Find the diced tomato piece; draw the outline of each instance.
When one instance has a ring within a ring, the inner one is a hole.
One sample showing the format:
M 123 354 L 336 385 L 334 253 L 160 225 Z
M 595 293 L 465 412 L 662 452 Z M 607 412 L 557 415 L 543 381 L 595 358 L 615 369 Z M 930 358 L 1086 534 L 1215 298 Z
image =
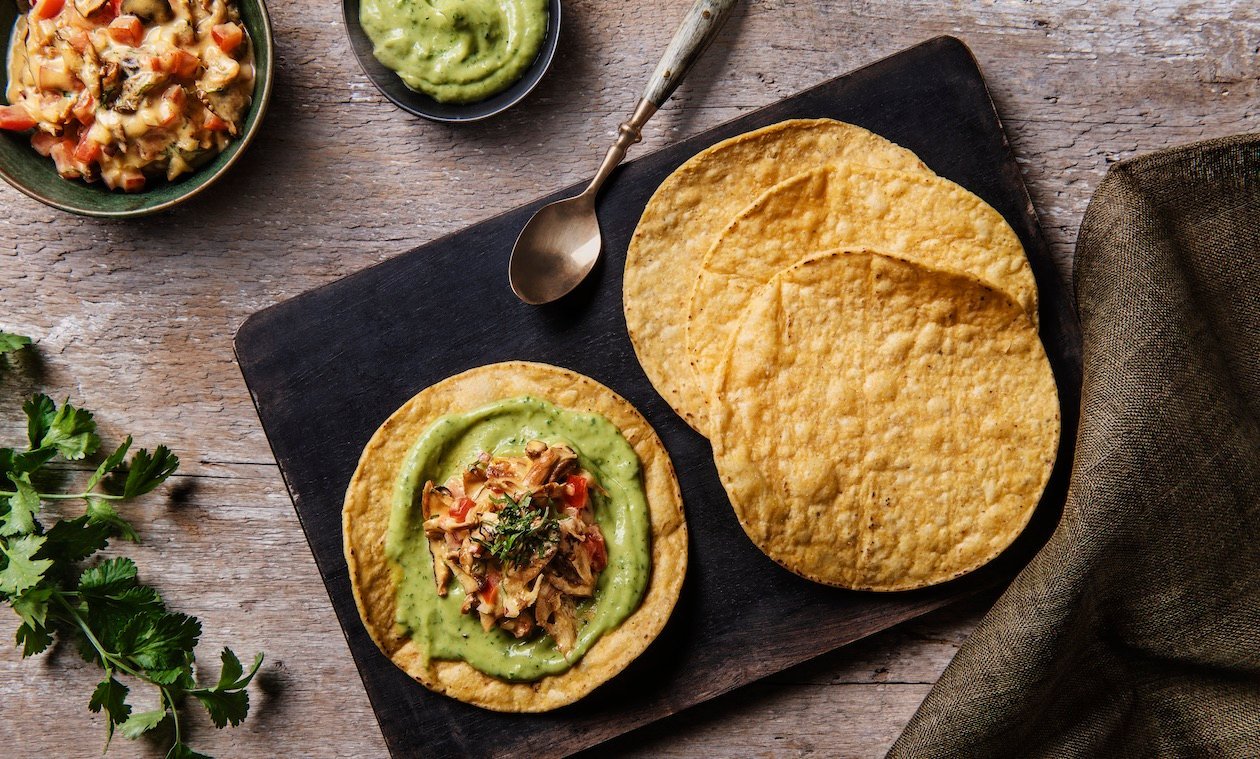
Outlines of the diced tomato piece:
M 74 161 L 73 153 L 76 146 L 74 141 L 69 139 L 61 139 L 50 148 L 50 154 L 54 161 L 58 173 L 64 178 L 77 178 L 81 175 Z
M 470 510 L 475 506 L 475 501 L 465 497 L 459 499 L 449 510 L 449 514 L 456 519 L 462 521 L 467 515 Z
M 51 154 L 52 147 L 59 142 L 61 138 L 43 131 L 38 131 L 32 135 L 31 140 L 32 147 L 42 156 L 47 157 Z
M 606 544 L 601 532 L 596 529 L 588 533 L 583 543 L 591 558 L 592 569 L 597 572 L 603 570 L 607 564 L 607 551 Z
M 588 483 L 586 479 L 579 475 L 571 475 L 566 479 L 565 490 L 565 501 L 567 505 L 579 509 L 586 507 L 588 503 Z
M 127 15 L 119 16 L 111 21 L 107 28 L 107 33 L 114 41 L 132 46 L 138 45 L 143 37 L 143 27 L 139 18 L 133 15 Z
M 213 113 L 208 112 L 203 125 L 208 131 L 215 132 L 226 132 L 230 131 L 230 123 Z
M 243 30 L 235 23 L 215 24 L 211 31 L 214 42 L 225 54 L 232 55 L 240 45 L 243 40 Z
M 89 125 L 95 122 L 95 111 L 97 103 L 95 97 L 86 89 L 80 92 L 72 108 L 72 113 L 79 122 L 84 125 Z
M 174 50 L 154 59 L 152 66 L 155 71 L 168 73 L 176 78 L 185 79 L 190 79 L 195 76 L 201 64 L 199 57 L 182 50 Z
M 29 114 L 25 108 L 20 105 L 0 105 L 0 129 L 15 131 L 25 131 L 36 126 L 36 121 Z
M 73 155 L 76 161 L 87 164 L 97 160 L 102 156 L 102 145 L 89 137 L 91 130 L 83 130 L 82 134 L 75 148 Z
M 140 171 L 132 169 L 124 170 L 120 185 L 124 192 L 138 192 L 144 189 L 146 181 L 145 177 Z
M 126 192 L 137 192 L 145 188 L 145 177 L 139 170 L 128 168 L 123 170 L 116 176 L 110 173 L 103 173 L 102 178 L 109 189 L 114 190 L 120 189 Z
M 87 17 L 87 21 L 98 26 L 104 26 L 114 19 L 121 15 L 121 10 L 122 0 L 110 0 L 98 8 Z
M 33 17 L 38 20 L 43 20 L 50 19 L 58 15 L 62 10 L 66 0 L 35 0 L 32 6 L 31 12 Z
M 500 581 L 500 576 L 494 572 L 489 572 L 478 594 L 484 603 L 494 604 L 496 600 Z

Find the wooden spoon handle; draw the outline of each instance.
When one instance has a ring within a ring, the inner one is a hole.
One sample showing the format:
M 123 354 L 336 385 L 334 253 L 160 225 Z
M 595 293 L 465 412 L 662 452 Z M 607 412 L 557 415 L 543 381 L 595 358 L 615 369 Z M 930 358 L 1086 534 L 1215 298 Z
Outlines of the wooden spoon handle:
M 668 100 L 689 69 L 714 39 L 738 0 L 696 0 L 666 50 L 645 89 L 643 98 L 659 108 Z

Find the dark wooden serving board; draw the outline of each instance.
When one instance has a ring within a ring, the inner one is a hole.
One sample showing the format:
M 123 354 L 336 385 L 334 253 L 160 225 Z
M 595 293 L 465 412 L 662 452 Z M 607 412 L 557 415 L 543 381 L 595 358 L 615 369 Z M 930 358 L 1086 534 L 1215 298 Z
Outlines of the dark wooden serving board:
M 975 61 L 963 43 L 943 36 L 632 162 L 612 178 L 599 203 L 606 248 L 602 264 L 575 294 L 548 307 L 526 307 L 513 296 L 505 279 L 510 248 L 525 221 L 543 203 L 573 193 L 572 187 L 255 314 L 241 328 L 236 339 L 237 357 L 390 750 L 396 756 L 565 754 L 590 746 L 1010 578 L 1049 534 L 1065 497 L 1079 398 L 1079 336 L 1069 295 L 1052 264 L 1021 176 Z M 707 441 L 690 430 L 654 390 L 636 361 L 621 312 L 622 267 L 628 240 L 651 192 L 679 164 L 714 142 L 765 125 L 793 117 L 832 117 L 862 125 L 916 152 L 932 169 L 974 191 L 1002 213 L 1023 240 L 1040 287 L 1042 334 L 1059 381 L 1064 429 L 1058 463 L 1033 525 L 1008 553 L 977 573 L 943 586 L 895 595 L 831 589 L 794 576 L 767 559 L 745 537 L 720 486 Z M 514 358 L 552 363 L 589 375 L 629 399 L 655 427 L 671 454 L 681 483 L 691 538 L 690 567 L 681 598 L 662 636 L 625 672 L 577 704 L 541 716 L 496 714 L 431 693 L 399 670 L 376 649 L 358 618 L 343 557 L 340 512 L 343 494 L 363 446 L 383 419 L 420 389 L 467 368 Z

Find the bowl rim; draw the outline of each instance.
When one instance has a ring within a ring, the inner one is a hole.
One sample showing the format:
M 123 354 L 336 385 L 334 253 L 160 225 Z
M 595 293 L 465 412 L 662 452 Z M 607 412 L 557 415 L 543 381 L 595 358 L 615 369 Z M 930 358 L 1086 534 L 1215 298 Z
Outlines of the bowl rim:
M 469 109 L 469 114 L 443 115 L 427 111 L 422 107 L 396 97 L 381 84 L 371 65 L 383 66 L 369 52 L 367 61 L 356 43 L 356 37 L 361 37 L 369 47 L 373 44 L 356 16 L 361 0 L 341 0 L 342 18 L 352 53 L 365 77 L 393 105 L 410 114 L 433 122 L 444 123 L 470 123 L 492 118 L 515 106 L 529 96 L 538 86 L 549 72 L 559 46 L 563 4 L 562 0 L 548 0 L 549 17 L 548 25 L 542 45 L 537 56 L 523 74 L 513 84 L 530 77 L 534 80 L 516 95 L 493 108 L 483 111 L 475 110 L 483 106 L 493 95 L 484 100 L 463 104 L 442 104 L 444 108 Z M 424 93 L 406 88 L 418 96 L 428 98 Z M 353 19 L 349 9 L 352 4 L 356 12 Z M 393 71 L 389 71 L 390 76 L 396 76 Z
M 268 62 L 263 80 L 263 87 L 256 104 L 250 106 L 257 111 L 252 124 L 240 138 L 232 155 L 198 185 L 172 198 L 155 205 L 125 210 L 104 210 L 90 209 L 63 202 L 27 187 L 7 170 L 0 168 L 0 176 L 10 185 L 24 194 L 51 207 L 77 215 L 98 218 L 137 218 L 165 211 L 199 194 L 210 186 L 236 163 L 255 138 L 265 117 L 272 92 L 275 66 L 273 29 L 265 0 L 252 0 L 257 6 L 265 34 L 265 45 L 268 52 Z M 252 38 L 250 43 L 257 44 Z

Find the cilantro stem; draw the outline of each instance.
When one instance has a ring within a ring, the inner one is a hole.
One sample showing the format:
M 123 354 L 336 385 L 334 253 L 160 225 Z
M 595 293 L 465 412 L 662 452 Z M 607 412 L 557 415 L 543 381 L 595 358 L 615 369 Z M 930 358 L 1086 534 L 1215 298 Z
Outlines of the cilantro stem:
M 174 730 L 175 744 L 178 745 L 182 744 L 181 731 L 177 708 L 173 696 L 167 688 L 161 687 L 161 694 L 163 699 L 170 709 L 174 726 Z
M 55 494 L 37 493 L 38 497 L 42 500 L 81 500 L 89 498 L 98 498 L 106 500 L 123 500 L 125 496 L 113 494 L 95 492 L 87 492 L 76 494 Z M 0 497 L 10 497 L 18 495 L 17 491 L 0 491 Z
M 112 667 L 161 689 L 165 692 L 165 687 L 132 668 L 117 655 L 105 649 L 96 637 L 87 622 L 78 611 L 65 599 L 65 595 L 60 591 L 54 591 L 53 597 L 69 615 L 69 621 L 73 622 L 79 628 L 101 657 L 106 669 Z

